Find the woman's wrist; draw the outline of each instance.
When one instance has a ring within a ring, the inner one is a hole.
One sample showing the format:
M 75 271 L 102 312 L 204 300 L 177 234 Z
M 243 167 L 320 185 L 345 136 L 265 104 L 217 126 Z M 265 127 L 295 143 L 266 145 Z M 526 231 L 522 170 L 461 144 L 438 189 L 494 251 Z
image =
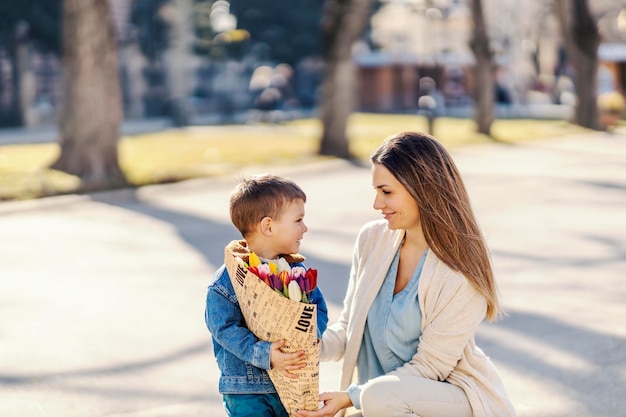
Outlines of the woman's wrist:
M 361 386 L 355 384 L 351 384 L 345 391 L 347 398 L 349 402 L 346 408 L 352 406 L 359 410 L 361 409 L 360 397 L 361 391 Z
M 346 406 L 342 408 L 347 408 L 353 406 L 353 403 L 348 393 L 346 391 L 345 394 L 345 403 L 343 404 Z

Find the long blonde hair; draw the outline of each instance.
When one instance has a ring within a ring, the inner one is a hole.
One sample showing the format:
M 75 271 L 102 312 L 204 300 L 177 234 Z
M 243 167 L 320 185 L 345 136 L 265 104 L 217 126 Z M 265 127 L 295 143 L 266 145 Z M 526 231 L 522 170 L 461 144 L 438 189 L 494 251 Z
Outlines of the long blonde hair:
M 371 156 L 371 162 L 385 166 L 416 200 L 419 208 L 422 227 L 427 244 L 437 257 L 455 271 L 461 272 L 486 299 L 487 303 L 486 317 L 490 322 L 502 313 L 489 254 L 484 238 L 473 213 L 468 195 L 460 174 L 450 155 L 434 137 L 419 132 L 403 132 L 387 138 Z

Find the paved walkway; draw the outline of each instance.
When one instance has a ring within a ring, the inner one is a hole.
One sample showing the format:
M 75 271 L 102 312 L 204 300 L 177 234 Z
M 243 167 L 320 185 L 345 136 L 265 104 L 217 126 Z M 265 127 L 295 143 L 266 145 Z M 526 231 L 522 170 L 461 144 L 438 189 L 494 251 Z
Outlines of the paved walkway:
M 4 145 L 23 144 L 30 144 L 56 142 L 58 141 L 58 127 L 54 124 L 29 128 L 17 127 L 19 128 L 0 128 L 0 146 Z M 152 119 L 130 120 L 124 121 L 120 128 L 122 135 L 132 135 L 159 131 L 165 129 L 172 128 L 172 122 L 166 118 L 154 118 Z
M 57 142 L 59 137 L 58 127 L 55 123 L 42 126 L 32 127 L 0 128 L 0 146 L 6 145 L 23 144 L 32 144 Z M 123 136 L 130 136 L 155 132 L 170 129 L 176 129 L 171 119 L 167 117 L 153 117 L 155 118 L 133 119 L 127 119 L 122 122 L 120 126 L 120 131 Z M 242 111 L 229 116 L 217 114 L 198 115 L 193 117 L 190 122 L 190 126 L 209 126 L 222 125 L 230 123 L 240 124 L 244 124 L 253 120 L 255 116 L 255 111 Z M 282 112 L 280 117 L 286 120 L 293 118 L 300 118 L 308 116 L 313 113 L 309 110 L 302 111 Z
M 222 259 L 223 244 L 238 237 L 228 220 L 227 198 L 236 177 L 230 177 L 79 196 L 67 196 L 27 202 L 0 204 L 0 276 L 0 417 L 224 417 L 216 387 L 217 371 L 203 317 L 205 286 Z M 626 135 L 599 134 L 512 146 L 492 145 L 468 147 L 453 151 L 492 249 L 495 268 L 509 316 L 498 323 L 481 325 L 477 341 L 498 366 L 520 417 L 626 417 Z M 330 302 L 332 319 L 337 316 L 346 285 L 352 246 L 358 229 L 365 221 L 380 217 L 371 207 L 373 194 L 368 168 L 335 161 L 284 172 L 301 184 L 309 196 L 306 219 L 309 229 L 302 248 L 310 266 L 320 269 L 320 285 Z M 337 385 L 339 363 L 324 364 L 321 371 L 321 389 L 332 389 Z
M 573 111 L 570 107 L 562 105 L 544 105 L 540 104 L 526 105 L 519 104 L 510 106 L 502 105 L 496 106 L 495 111 L 498 118 L 568 119 Z M 49 125 L 27 128 L 0 128 L 0 145 L 29 144 L 57 142 L 59 137 L 57 124 L 47 124 Z M 190 121 L 190 126 L 202 126 L 221 125 L 229 123 L 241 124 L 254 123 L 263 117 L 256 110 L 243 110 L 229 116 L 215 114 L 193 115 Z M 155 117 L 154 118 L 132 119 L 124 119 L 120 126 L 121 135 L 129 136 L 160 131 L 166 129 L 176 129 L 170 117 Z M 300 110 L 280 111 L 273 112 L 271 116 L 265 115 L 265 119 L 270 118 L 274 120 L 289 120 L 315 116 L 317 109 L 300 109 Z M 456 107 L 447 109 L 446 115 L 450 117 L 472 117 L 473 111 L 472 107 Z

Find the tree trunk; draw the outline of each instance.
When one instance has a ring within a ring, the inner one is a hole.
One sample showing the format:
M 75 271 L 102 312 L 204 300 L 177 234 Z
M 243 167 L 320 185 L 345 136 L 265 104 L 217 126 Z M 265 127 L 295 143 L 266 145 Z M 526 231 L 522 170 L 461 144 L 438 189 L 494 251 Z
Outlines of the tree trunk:
M 63 0 L 63 56 L 64 98 L 59 126 L 61 154 L 51 167 L 77 176 L 83 180 L 82 188 L 87 190 L 120 186 L 126 184 L 126 179 L 119 166 L 117 148 L 120 124 L 122 119 L 121 93 L 119 84 L 116 46 L 117 42 L 108 0 Z
M 347 125 L 350 114 L 354 111 L 356 88 L 356 70 L 352 57 L 352 47 L 364 31 L 372 4 L 372 0 L 326 0 L 323 25 L 326 70 L 322 90 L 321 116 L 323 127 L 323 133 L 318 154 L 323 155 L 329 155 L 341 158 L 351 158 L 347 133 Z
M 474 54 L 476 61 L 476 66 L 475 70 L 476 80 L 475 90 L 476 110 L 475 120 L 477 124 L 478 132 L 491 136 L 491 126 L 494 120 L 494 98 L 495 94 L 493 54 L 487 33 L 486 28 L 481 0 L 470 0 L 473 23 L 473 33 L 470 42 L 470 46 Z
M 575 83 L 577 98 L 574 118 L 574 122 L 581 126 L 593 129 L 600 129 L 597 106 L 597 82 L 598 60 L 597 53 L 600 42 L 600 37 L 597 26 L 590 12 L 586 0 L 555 0 L 556 12 L 568 57 L 568 61 L 572 64 L 575 74 Z
M 20 66 L 18 62 L 18 45 L 12 45 L 9 49 L 9 60 L 11 64 L 11 94 L 12 98 L 7 125 L 10 126 L 24 126 L 24 118 L 22 112 L 21 92 L 22 88 L 21 87 L 22 83 L 20 71 Z
M 323 132 L 319 150 L 319 155 L 329 155 L 349 159 L 351 156 L 347 134 L 347 124 L 350 115 L 353 111 L 355 99 L 354 97 L 356 84 L 354 64 L 349 56 L 349 59 L 341 59 L 326 63 L 326 73 L 322 89 L 323 93 L 323 102 L 321 108 L 321 117 L 323 128 Z
M 166 64 L 169 83 L 169 111 L 175 126 L 181 127 L 189 125 L 191 121 L 191 109 L 186 98 L 193 94 L 195 77 L 191 76 L 195 70 L 197 58 L 193 53 L 194 36 L 192 24 L 193 6 L 193 0 L 177 0 L 171 3 L 172 13 L 168 21 L 171 34 L 171 44 L 164 54 L 164 60 Z

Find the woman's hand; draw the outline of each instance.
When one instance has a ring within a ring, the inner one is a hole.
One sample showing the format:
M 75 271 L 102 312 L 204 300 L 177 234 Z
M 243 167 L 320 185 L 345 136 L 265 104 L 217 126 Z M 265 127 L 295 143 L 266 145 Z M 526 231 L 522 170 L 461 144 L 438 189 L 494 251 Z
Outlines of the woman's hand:
M 324 403 L 322 408 L 314 411 L 303 410 L 299 410 L 294 413 L 297 417 L 332 417 L 340 410 L 352 406 L 351 400 L 346 392 L 341 391 L 339 392 L 328 392 L 320 394 L 319 401 Z
M 281 349 L 285 342 L 284 340 L 279 340 L 279 341 L 272 343 L 270 347 L 270 364 L 271 368 L 276 370 L 286 377 L 294 379 L 298 378 L 297 374 L 291 372 L 299 370 L 306 366 L 306 355 L 304 351 L 300 351 L 292 353 L 284 353 Z

